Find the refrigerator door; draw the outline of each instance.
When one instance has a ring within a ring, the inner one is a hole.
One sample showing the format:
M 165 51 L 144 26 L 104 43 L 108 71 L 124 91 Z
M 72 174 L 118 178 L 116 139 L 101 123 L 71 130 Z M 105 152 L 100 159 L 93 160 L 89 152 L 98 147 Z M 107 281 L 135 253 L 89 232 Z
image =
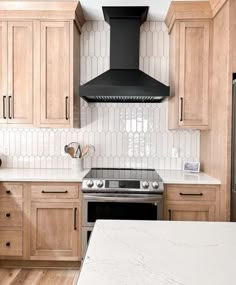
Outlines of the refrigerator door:
M 233 82 L 233 87 L 232 106 L 232 137 L 231 156 L 231 221 L 236 221 L 236 78 Z

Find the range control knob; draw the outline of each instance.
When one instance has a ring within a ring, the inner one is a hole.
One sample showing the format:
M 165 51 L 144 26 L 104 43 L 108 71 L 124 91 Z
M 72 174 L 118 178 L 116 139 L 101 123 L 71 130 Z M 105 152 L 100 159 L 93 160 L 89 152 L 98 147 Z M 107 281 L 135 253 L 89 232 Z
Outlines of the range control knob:
M 159 183 L 155 181 L 155 182 L 152 183 L 152 187 L 155 189 L 158 189 L 159 187 Z
M 91 188 L 94 184 L 95 183 L 91 180 L 88 180 L 86 184 L 87 184 L 87 186 Z
M 98 180 L 96 184 L 100 189 L 103 185 L 103 181 L 102 180 Z
M 149 183 L 146 181 L 145 180 L 142 184 L 142 186 L 145 190 L 146 189 L 149 187 Z

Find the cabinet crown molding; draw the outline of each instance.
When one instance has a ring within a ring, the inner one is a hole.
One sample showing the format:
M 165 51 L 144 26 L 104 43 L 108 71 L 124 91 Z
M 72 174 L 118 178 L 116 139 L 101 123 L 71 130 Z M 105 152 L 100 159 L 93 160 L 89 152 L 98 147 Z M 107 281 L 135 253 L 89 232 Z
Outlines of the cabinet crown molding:
M 212 10 L 209 1 L 197 1 L 191 2 L 186 1 L 172 1 L 169 7 L 167 15 L 165 19 L 165 24 L 167 25 L 169 32 L 170 32 L 176 20 L 182 20 L 211 19 L 212 17 Z
M 39 19 L 70 20 L 74 20 L 80 30 L 85 22 L 85 18 L 83 12 L 80 2 L 72 1 L 33 1 L 35 2 L 29 1 L 0 1 L 0 18 L 8 20 L 17 19 L 36 19 L 41 18 Z

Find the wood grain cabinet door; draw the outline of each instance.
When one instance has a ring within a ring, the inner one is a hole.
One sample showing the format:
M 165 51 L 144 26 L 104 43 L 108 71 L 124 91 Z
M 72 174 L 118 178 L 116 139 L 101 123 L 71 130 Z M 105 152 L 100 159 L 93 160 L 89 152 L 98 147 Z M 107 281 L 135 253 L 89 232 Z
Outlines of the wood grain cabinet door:
M 78 205 L 77 203 L 69 202 L 32 202 L 31 207 L 31 259 L 42 260 L 79 260 L 79 252 L 78 248 L 79 232 Z
M 7 122 L 7 23 L 5 22 L 0 22 L 0 124 L 6 124 Z
M 33 124 L 33 22 L 8 22 L 8 93 L 7 104 L 8 102 L 8 124 Z
M 166 218 L 167 220 L 176 221 L 214 221 L 216 220 L 215 215 L 215 206 L 211 205 L 182 204 L 168 204 L 166 208 L 166 214 L 165 212 Z
M 70 26 L 69 22 L 41 22 L 40 28 L 41 38 L 40 48 L 41 54 L 41 87 L 40 106 L 41 110 L 40 115 L 40 123 L 42 126 L 47 125 L 62 126 L 66 126 L 70 125 L 70 48 Z
M 180 22 L 180 35 L 179 40 L 180 44 L 179 71 L 179 126 L 206 126 L 210 123 L 208 122 L 209 94 L 209 71 L 210 49 L 210 21 L 197 21 L 195 22 Z

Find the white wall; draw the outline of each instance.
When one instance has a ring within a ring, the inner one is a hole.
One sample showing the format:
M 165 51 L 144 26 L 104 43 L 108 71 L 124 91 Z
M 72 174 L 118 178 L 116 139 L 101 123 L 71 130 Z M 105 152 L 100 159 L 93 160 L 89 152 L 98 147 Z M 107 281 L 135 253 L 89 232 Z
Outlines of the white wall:
M 93 158 L 87 158 L 84 164 L 88 167 L 131 167 L 181 169 L 183 160 L 199 160 L 200 131 L 169 131 L 167 127 L 167 118 L 168 106 L 167 101 L 160 104 L 114 104 L 106 103 L 88 104 L 82 100 L 81 114 L 82 128 L 69 130 L 63 129 L 0 129 L 0 152 L 9 147 L 9 156 L 2 156 L 4 165 L 8 167 L 31 168 L 69 168 L 72 160 L 63 154 L 64 145 L 72 141 L 77 141 L 83 145 L 89 143 L 95 145 L 96 153 Z M 141 28 L 140 55 L 140 69 L 168 85 L 169 45 L 169 40 L 166 26 L 161 22 L 146 22 Z M 84 25 L 81 40 L 81 80 L 82 84 L 109 69 L 109 27 L 104 21 L 90 21 Z M 180 149 L 180 157 L 176 159 L 171 157 L 172 146 Z

